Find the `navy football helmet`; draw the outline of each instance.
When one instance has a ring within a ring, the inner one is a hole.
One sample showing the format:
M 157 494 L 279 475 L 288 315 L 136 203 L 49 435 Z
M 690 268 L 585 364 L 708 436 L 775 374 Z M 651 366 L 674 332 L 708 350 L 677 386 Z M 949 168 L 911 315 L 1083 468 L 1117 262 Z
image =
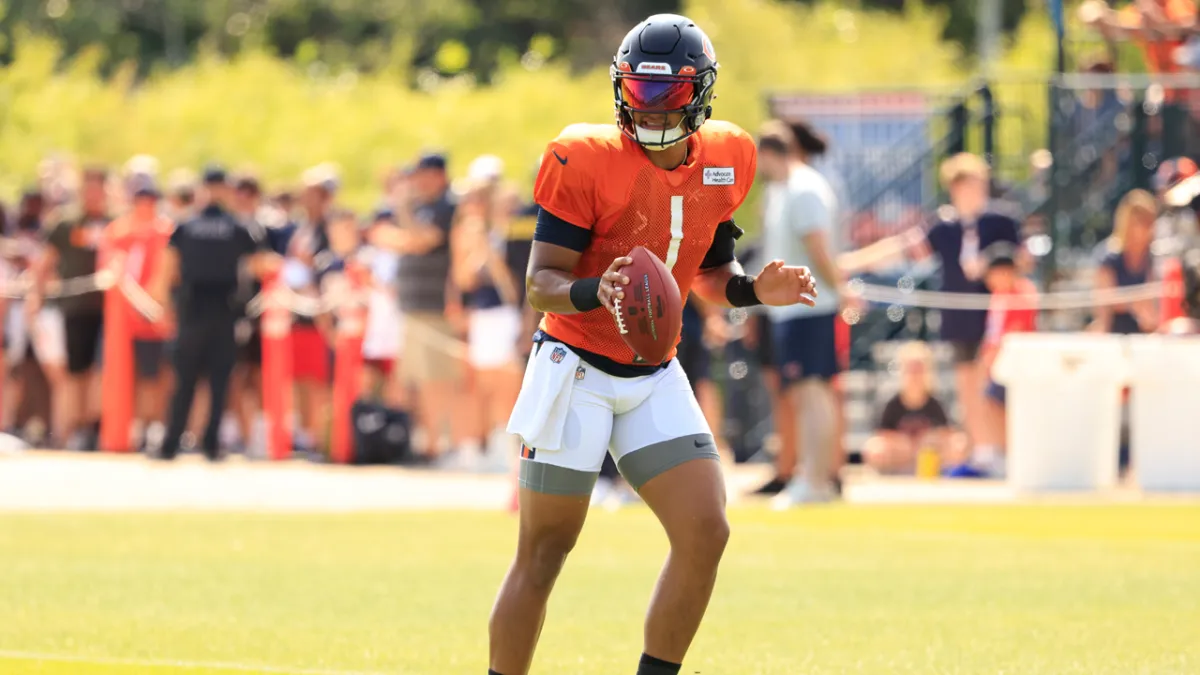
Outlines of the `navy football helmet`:
M 710 39 L 695 23 L 686 17 L 670 14 L 661 14 L 650 17 L 632 29 L 624 39 L 610 69 L 614 92 L 617 124 L 625 135 L 648 149 L 659 150 L 678 144 L 696 132 L 712 113 L 711 105 L 718 67 L 714 49 Z M 682 113 L 683 119 L 679 126 L 671 129 L 651 129 L 638 127 L 632 119 L 634 113 Z

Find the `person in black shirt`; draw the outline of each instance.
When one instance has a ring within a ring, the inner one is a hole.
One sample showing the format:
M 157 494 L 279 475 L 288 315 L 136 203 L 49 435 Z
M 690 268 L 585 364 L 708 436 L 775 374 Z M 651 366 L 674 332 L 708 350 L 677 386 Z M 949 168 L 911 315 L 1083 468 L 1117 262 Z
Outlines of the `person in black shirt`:
M 88 449 L 94 446 L 94 435 L 88 428 L 98 428 L 99 400 L 91 395 L 94 377 L 98 376 L 97 363 L 103 326 L 104 293 L 97 291 L 60 297 L 48 303 L 60 310 L 65 334 L 66 372 L 62 373 L 58 364 L 47 364 L 47 378 L 51 380 L 56 409 L 53 416 L 58 437 L 70 449 Z M 106 227 L 111 220 L 107 194 L 108 172 L 99 166 L 84 171 L 80 206 L 61 220 L 48 232 L 44 254 L 35 266 L 33 287 L 26 300 L 25 309 L 28 317 L 33 318 L 41 313 L 47 282 L 52 275 L 62 280 L 83 279 L 96 273 L 99 244 Z
M 864 462 L 883 474 L 910 474 L 914 472 L 918 452 L 927 447 L 933 447 L 941 456 L 943 465 L 961 462 L 962 457 L 950 458 L 949 454 L 963 455 L 966 438 L 952 432 L 950 422 L 942 405 L 932 394 L 932 355 L 925 343 L 913 342 L 901 348 L 897 358 L 900 364 L 900 390 L 885 406 L 874 436 L 868 440 L 863 450 Z
M 208 377 L 210 392 L 210 411 L 201 446 L 208 460 L 220 458 L 218 432 L 225 405 L 228 384 L 236 356 L 235 323 L 242 313 L 237 297 L 240 266 L 248 258 L 252 273 L 259 275 L 280 266 L 278 257 L 266 249 L 265 237 L 259 228 L 251 229 L 226 209 L 229 189 L 223 169 L 211 168 L 206 171 L 201 209 L 196 217 L 178 224 L 152 286 L 152 294 L 165 306 L 170 287 L 177 281 L 176 311 L 179 337 L 174 356 L 176 379 L 167 432 L 160 450 L 159 458 L 170 460 L 178 453 L 181 438 L 190 415 L 196 387 L 200 377 Z

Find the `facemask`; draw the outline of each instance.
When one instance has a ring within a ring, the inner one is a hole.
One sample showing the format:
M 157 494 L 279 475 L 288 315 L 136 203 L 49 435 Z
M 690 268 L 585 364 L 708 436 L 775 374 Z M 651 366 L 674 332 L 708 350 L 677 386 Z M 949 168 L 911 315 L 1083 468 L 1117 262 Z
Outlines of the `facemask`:
M 649 148 L 657 150 L 665 149 L 673 146 L 684 140 L 684 134 L 681 121 L 680 125 L 672 129 L 661 130 L 657 129 L 650 129 L 638 126 L 635 127 L 637 138 L 639 143 Z

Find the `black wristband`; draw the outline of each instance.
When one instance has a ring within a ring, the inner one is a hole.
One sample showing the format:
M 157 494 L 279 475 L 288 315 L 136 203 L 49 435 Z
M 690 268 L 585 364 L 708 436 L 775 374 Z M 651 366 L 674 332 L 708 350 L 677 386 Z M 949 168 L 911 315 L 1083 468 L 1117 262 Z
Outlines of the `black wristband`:
M 597 277 L 579 279 L 573 282 L 569 291 L 569 297 L 572 304 L 579 312 L 586 312 L 601 308 L 603 306 L 598 296 L 598 291 L 601 279 Z
M 754 286 L 755 278 L 744 274 L 734 276 L 729 279 L 725 291 L 728 302 L 734 307 L 748 307 L 762 304 L 756 294 Z

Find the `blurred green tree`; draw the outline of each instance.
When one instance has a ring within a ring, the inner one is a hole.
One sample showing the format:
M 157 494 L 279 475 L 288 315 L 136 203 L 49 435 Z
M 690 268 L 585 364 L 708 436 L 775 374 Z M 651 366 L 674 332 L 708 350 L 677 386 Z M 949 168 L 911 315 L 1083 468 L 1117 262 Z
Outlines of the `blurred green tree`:
M 160 67 L 177 67 L 194 60 L 201 51 L 230 55 L 250 49 L 265 49 L 281 56 L 336 69 L 353 68 L 365 73 L 395 67 L 408 72 L 411 85 L 418 86 L 429 79 L 465 76 L 487 84 L 509 64 L 517 61 L 537 65 L 552 59 L 563 61 L 577 74 L 609 60 L 612 48 L 632 23 L 653 13 L 682 11 L 683 0 L 319 0 L 5 0 L 0 3 L 0 64 L 11 61 L 17 32 L 25 28 L 60 42 L 66 59 L 95 46 L 103 48 L 102 72 L 111 73 L 121 62 L 135 61 L 142 77 Z M 960 45 L 968 53 L 974 49 L 978 0 L 925 0 L 925 5 L 940 11 L 943 17 L 942 39 Z M 907 0 L 856 0 L 845 4 L 847 9 L 904 13 Z M 1002 0 L 1004 31 L 1011 34 L 1027 11 L 1028 0 Z M 785 0 L 810 6 L 817 0 Z M 751 0 L 728 0 L 732 4 Z

